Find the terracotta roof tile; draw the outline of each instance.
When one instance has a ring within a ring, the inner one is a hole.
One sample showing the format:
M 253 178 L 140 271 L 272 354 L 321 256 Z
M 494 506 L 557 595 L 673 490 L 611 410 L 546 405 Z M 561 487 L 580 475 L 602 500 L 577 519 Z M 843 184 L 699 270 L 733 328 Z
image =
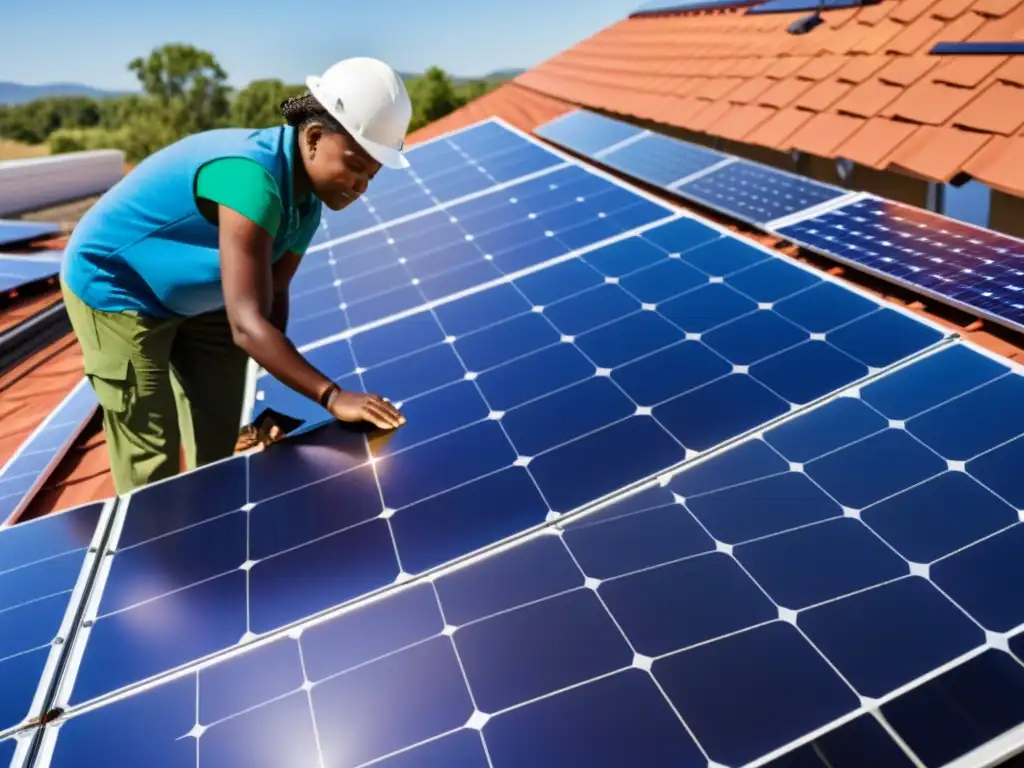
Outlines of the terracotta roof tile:
M 715 123 L 727 113 L 733 106 L 726 102 L 717 102 L 709 105 L 698 113 L 680 125 L 692 130 L 713 133 Z
M 941 0 L 938 4 L 931 8 L 930 14 L 945 21 L 950 21 L 956 19 L 968 10 L 977 0 Z
M 853 88 L 844 98 L 833 106 L 839 112 L 867 118 L 875 116 L 905 92 L 902 88 L 886 84 L 874 79 Z
M 729 140 L 742 141 L 752 131 L 769 119 L 776 113 L 775 109 L 767 107 L 748 105 L 736 105 L 715 123 L 715 133 Z
M 882 53 L 893 48 L 890 44 L 894 39 L 910 30 L 907 26 L 888 19 L 884 19 L 859 41 L 850 47 L 850 51 L 855 53 L 870 54 Z M 913 52 L 914 48 L 902 52 Z
M 1017 196 L 1024 196 L 1024 138 L 995 138 L 985 148 L 966 163 L 964 170 L 980 181 L 992 187 Z
M 780 81 L 763 93 L 756 101 L 760 105 L 779 108 L 787 107 L 798 98 L 813 87 L 813 82 L 794 78 L 790 78 Z
M 977 0 L 972 7 L 975 12 L 993 17 L 1000 17 L 1004 16 L 1020 6 L 1023 0 Z
M 872 27 L 855 23 L 851 23 L 838 30 L 834 30 L 830 34 L 823 36 L 826 50 L 832 53 L 845 55 L 850 53 L 866 37 L 874 31 Z
M 944 30 L 946 25 L 943 21 L 930 17 L 924 17 L 913 22 L 885 44 L 882 49 L 888 52 L 907 55 L 920 51 L 927 54 L 927 49 L 921 51 L 928 41 Z
M 821 112 L 831 107 L 838 101 L 848 94 L 853 86 L 833 80 L 827 80 L 818 83 L 794 102 L 792 106 L 816 112 Z
M 911 85 L 940 64 L 942 60 L 936 56 L 919 55 L 895 57 L 891 63 L 884 67 L 878 72 L 877 77 L 881 82 L 890 85 L 905 87 Z
M 690 95 L 700 98 L 716 101 L 723 98 L 736 89 L 744 82 L 742 78 L 726 77 L 718 77 L 706 80 L 699 88 L 690 91 Z
M 793 108 L 779 111 L 747 136 L 745 142 L 787 151 L 793 148 L 789 140 L 790 136 L 813 117 L 813 113 Z
M 980 150 L 991 138 L 986 135 L 964 131 L 953 128 L 925 126 L 921 128 L 889 157 L 890 166 L 930 179 L 947 183 L 960 172 L 966 162 Z
M 846 57 L 832 54 L 826 54 L 809 60 L 796 74 L 798 77 L 815 81 L 820 81 L 830 77 L 843 67 L 847 60 Z
M 935 82 L 969 88 L 975 87 L 979 84 L 995 70 L 1007 61 L 1007 56 L 985 56 L 964 55 L 960 56 L 952 56 L 942 62 L 930 78 Z
M 840 9 L 827 10 L 822 16 L 825 21 L 825 25 L 829 27 L 840 28 L 847 24 L 856 18 L 862 9 L 858 8 L 844 8 Z
M 880 170 L 886 167 L 888 158 L 898 146 L 919 129 L 917 125 L 893 121 L 883 118 L 872 118 L 865 123 L 862 128 L 850 137 L 838 151 L 841 156 L 860 164 Z
M 775 81 L 769 79 L 764 77 L 755 77 L 728 95 L 728 101 L 739 104 L 754 103 L 764 93 L 774 85 Z
M 995 41 L 1004 41 L 1011 40 L 1024 24 L 1024 5 L 1020 5 L 1006 14 L 1005 16 L 987 21 L 969 39 L 976 42 Z
M 841 82 L 847 82 L 855 85 L 865 81 L 874 75 L 891 61 L 890 57 L 880 56 L 861 56 L 849 58 L 848 63 L 837 73 L 837 79 Z
M 995 73 L 995 79 L 1015 84 L 1020 86 L 1024 86 L 1024 57 L 1017 56 L 1011 58 L 1008 62 Z
M 931 9 L 938 4 L 939 0 L 904 0 L 894 8 L 890 14 L 891 19 L 904 23 L 910 23 L 914 21 L 923 14 Z
M 822 157 L 831 158 L 836 157 L 836 150 L 855 132 L 864 125 L 864 119 L 834 114 L 824 113 L 815 116 L 791 136 L 790 140 L 794 148 Z
M 985 17 L 971 11 L 944 25 L 942 29 L 927 42 L 924 52 L 928 51 L 935 44 L 939 42 L 962 42 L 970 39 L 985 26 Z
M 952 122 L 956 126 L 991 133 L 995 133 L 1009 136 L 1018 132 L 1024 125 L 1024 88 L 997 82 L 988 87 L 955 116 Z
M 882 115 L 929 125 L 943 125 L 976 95 L 972 90 L 952 87 L 925 80 L 917 83 L 906 90 L 892 103 L 882 111 Z
M 772 66 L 765 70 L 764 75 L 769 78 L 778 79 L 788 78 L 793 75 L 809 62 L 810 58 L 806 57 L 791 56 L 779 58 Z

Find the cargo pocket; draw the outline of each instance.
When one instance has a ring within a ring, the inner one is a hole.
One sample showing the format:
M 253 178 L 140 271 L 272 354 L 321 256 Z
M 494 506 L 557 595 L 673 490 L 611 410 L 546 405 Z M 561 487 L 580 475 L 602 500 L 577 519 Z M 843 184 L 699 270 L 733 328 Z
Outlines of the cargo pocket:
M 85 374 L 97 396 L 100 405 L 107 412 L 120 414 L 127 411 L 132 395 L 130 378 L 131 362 L 127 357 L 106 357 L 95 354 L 85 356 Z

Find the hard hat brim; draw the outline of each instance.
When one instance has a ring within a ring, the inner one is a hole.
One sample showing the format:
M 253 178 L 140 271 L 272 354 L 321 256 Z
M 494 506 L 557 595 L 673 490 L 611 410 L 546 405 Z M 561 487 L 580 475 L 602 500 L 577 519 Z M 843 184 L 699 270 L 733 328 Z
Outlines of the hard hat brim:
M 317 101 L 353 138 L 369 155 L 386 167 L 394 169 L 402 169 L 410 167 L 409 161 L 400 150 L 369 140 L 359 134 L 352 126 L 343 109 L 339 109 L 335 100 L 325 93 L 321 85 L 320 78 L 316 76 L 308 76 L 305 82 L 311 93 Z

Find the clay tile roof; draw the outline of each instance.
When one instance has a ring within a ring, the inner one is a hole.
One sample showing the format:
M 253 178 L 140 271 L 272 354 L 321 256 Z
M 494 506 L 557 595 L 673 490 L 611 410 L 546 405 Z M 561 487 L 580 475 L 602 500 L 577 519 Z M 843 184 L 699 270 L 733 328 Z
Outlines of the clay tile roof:
M 988 135 L 958 130 L 953 128 L 925 126 L 919 129 L 909 140 L 905 142 L 890 156 L 889 161 L 891 166 L 914 174 L 947 182 L 954 178 L 964 166 L 990 139 Z
M 917 83 L 906 90 L 890 105 L 883 111 L 882 115 L 929 125 L 943 125 L 977 95 L 971 90 L 953 87 L 926 80 Z
M 822 157 L 833 158 L 837 156 L 837 151 L 843 144 L 845 140 L 863 126 L 864 119 L 829 113 L 823 113 L 815 116 L 791 136 L 790 141 L 793 148 Z
M 911 23 L 938 4 L 939 0 L 904 0 L 897 5 L 893 9 L 890 16 L 893 20 L 904 23 Z
M 952 124 L 958 127 L 994 134 L 1012 135 L 1018 132 L 1024 125 L 1024 88 L 997 82 L 992 84 L 955 116 Z
M 966 164 L 964 170 L 975 178 L 992 187 L 1013 194 L 1020 194 L 1021 179 L 1024 178 L 1024 138 L 994 138 L 986 147 L 971 158 Z
M 776 113 L 775 109 L 767 107 L 748 105 L 735 105 L 728 112 L 715 123 L 715 132 L 724 138 L 736 141 L 743 141 L 746 136 Z
M 1021 0 L 977 0 L 971 8 L 977 13 L 996 18 L 1004 16 L 1012 11 L 1021 5 Z
M 793 133 L 801 127 L 815 115 L 810 112 L 793 108 L 788 108 L 778 112 L 748 135 L 745 140 L 749 143 L 786 151 L 792 150 L 793 146 L 789 140 Z
M 975 87 L 1007 61 L 1007 57 L 1001 56 L 980 56 L 965 55 L 946 58 L 934 72 L 932 78 L 935 82 L 967 88 Z
M 943 21 L 930 17 L 922 17 L 904 28 L 896 35 L 887 41 L 883 48 L 885 52 L 889 53 L 909 55 L 919 51 L 927 52 L 927 43 L 942 32 L 946 25 Z
M 863 117 L 873 117 L 905 92 L 902 88 L 892 85 L 888 85 L 876 79 L 872 79 L 854 88 L 842 99 L 834 105 L 837 112 Z
M 835 80 L 828 80 L 818 83 L 793 103 L 796 107 L 816 112 L 824 111 L 848 94 L 852 87 L 848 84 L 840 83 Z
M 1024 87 L 1024 57 L 1013 57 L 994 74 L 996 79 Z
M 940 64 L 943 60 L 938 57 L 922 55 L 896 57 L 876 74 L 879 81 L 888 85 L 904 87 L 910 86 Z
M 806 79 L 817 81 L 823 80 L 830 77 L 843 67 L 847 60 L 844 56 L 832 54 L 825 54 L 808 61 L 796 74 L 797 76 Z
M 794 78 L 790 78 L 780 81 L 761 94 L 757 101 L 760 105 L 779 108 L 787 107 L 802 95 L 813 87 L 813 82 Z
M 864 123 L 862 127 L 842 145 L 842 156 L 854 162 L 880 170 L 886 167 L 891 153 L 920 128 L 913 124 L 898 122 L 882 118 L 872 118 Z
M 969 9 L 976 0 L 942 0 L 937 4 L 930 9 L 930 14 L 935 17 L 946 21 L 950 21 L 956 19 Z
M 891 61 L 890 57 L 880 56 L 866 56 L 850 57 L 847 64 L 838 72 L 837 77 L 838 81 L 856 84 L 862 83 L 874 75 Z

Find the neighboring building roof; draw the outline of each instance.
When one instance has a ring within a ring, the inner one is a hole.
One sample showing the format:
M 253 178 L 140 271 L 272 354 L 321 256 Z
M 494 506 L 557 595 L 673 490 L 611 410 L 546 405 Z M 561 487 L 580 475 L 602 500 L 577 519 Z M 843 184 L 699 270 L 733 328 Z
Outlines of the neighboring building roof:
M 742 9 L 626 19 L 602 31 L 518 77 L 516 83 L 543 94 L 588 107 L 786 152 L 797 150 L 828 158 L 842 157 L 879 170 L 895 170 L 943 183 L 964 172 L 1001 191 L 1024 196 L 1024 57 L 927 54 L 937 42 L 1016 40 L 1024 39 L 1024 2 L 1020 0 L 885 0 L 877 5 L 823 12 L 824 23 L 803 36 L 790 35 L 786 27 L 807 13 L 745 15 Z

